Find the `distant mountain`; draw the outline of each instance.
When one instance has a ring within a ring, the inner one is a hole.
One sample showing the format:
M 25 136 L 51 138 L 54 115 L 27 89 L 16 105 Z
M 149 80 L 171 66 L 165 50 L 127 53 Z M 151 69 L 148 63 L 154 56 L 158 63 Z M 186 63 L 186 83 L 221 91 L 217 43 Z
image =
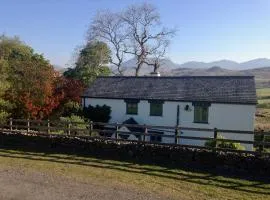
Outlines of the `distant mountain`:
M 161 67 L 159 71 L 162 73 L 168 74 L 171 70 L 178 69 L 203 69 L 215 67 L 219 67 L 224 69 L 235 70 L 255 69 L 256 68 L 270 67 L 270 59 L 264 58 L 260 58 L 252 60 L 245 62 L 239 63 L 234 61 L 228 60 L 222 60 L 210 62 L 202 62 L 192 61 L 181 64 L 174 63 L 174 62 L 168 59 L 163 59 L 162 62 Z M 123 68 L 125 71 L 124 75 L 134 75 L 135 71 L 136 63 L 136 59 L 134 58 L 123 63 Z M 141 67 L 140 75 L 145 75 L 149 74 L 152 70 L 153 69 L 145 64 Z
M 256 83 L 256 87 L 260 88 L 263 87 L 270 87 L 270 59 L 264 58 L 260 58 L 245 62 L 239 63 L 229 60 L 223 60 L 206 63 L 193 61 L 180 64 L 175 63 L 168 59 L 163 59 L 159 71 L 163 76 L 222 76 L 245 75 L 250 75 L 255 76 Z M 135 73 L 136 61 L 135 57 L 123 63 L 124 75 L 134 75 Z M 141 69 L 139 75 L 149 75 L 153 70 L 153 68 L 144 64 Z M 60 66 L 55 65 L 54 68 L 61 73 L 62 73 L 67 69 Z
M 63 73 L 68 69 L 66 68 L 65 68 L 59 65 L 53 65 L 54 69 L 57 71 L 62 74 Z
M 214 66 L 218 66 L 224 68 L 230 69 L 234 69 L 238 67 L 239 65 L 239 63 L 233 61 L 227 60 L 219 60 L 221 61 L 208 62 L 210 63 L 203 62 L 199 62 L 193 61 L 184 63 L 180 65 L 180 68 L 209 68 Z
M 209 68 L 200 68 L 196 69 L 192 68 L 182 68 L 174 69 L 167 75 L 176 76 L 231 76 L 240 75 L 238 76 L 246 75 L 250 75 L 255 77 L 256 85 L 257 88 L 261 88 L 270 87 L 270 67 L 258 68 L 253 69 L 237 70 L 231 70 L 223 68 L 216 66 Z
M 246 73 L 244 72 L 222 68 L 218 66 L 214 66 L 210 68 L 181 68 L 173 69 L 170 73 L 169 75 L 176 76 L 216 76 L 233 75 L 245 75 Z
M 159 70 L 160 73 L 165 74 L 169 73 L 172 69 L 179 68 L 180 66 L 180 65 L 175 63 L 168 59 L 162 59 L 161 62 L 161 66 Z M 136 59 L 134 58 L 127 61 L 122 64 L 122 68 L 124 69 L 124 75 L 135 75 Z M 143 64 L 142 66 L 139 74 L 142 75 L 146 75 L 150 74 L 153 70 L 153 67 L 146 65 L 148 64 Z M 151 57 L 150 59 L 147 61 L 151 61 Z
M 245 62 L 239 63 L 234 61 L 228 60 L 223 60 L 211 62 L 199 62 L 193 61 L 184 63 L 180 65 L 180 68 L 197 68 L 195 69 L 202 68 L 210 68 L 214 66 L 218 66 L 222 68 L 234 70 L 239 70 L 259 68 L 266 67 L 270 67 L 270 59 L 264 58 L 259 58 L 257 59 L 252 60 Z
M 240 63 L 241 69 L 252 69 L 257 68 L 270 67 L 270 59 L 264 58 L 260 58 L 252 60 L 246 62 Z

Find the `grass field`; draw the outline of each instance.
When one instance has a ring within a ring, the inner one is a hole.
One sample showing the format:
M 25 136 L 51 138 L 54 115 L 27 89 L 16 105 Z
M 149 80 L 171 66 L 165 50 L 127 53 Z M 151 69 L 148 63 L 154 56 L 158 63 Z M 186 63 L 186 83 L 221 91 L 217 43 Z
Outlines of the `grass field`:
M 260 88 L 262 89 L 257 89 L 256 93 L 257 91 L 257 95 L 260 99 L 260 97 L 264 97 L 268 96 L 270 99 L 270 88 Z
M 262 89 L 257 89 L 256 93 L 257 92 L 258 103 L 258 107 L 262 108 L 267 107 L 267 104 L 269 104 L 269 109 L 270 107 L 270 88 L 260 88 Z
M 270 131 L 270 88 L 263 88 L 261 89 L 257 89 L 257 94 L 258 102 L 256 116 L 255 129 L 258 130 Z
M 270 199 L 270 183 L 242 180 L 234 178 L 228 178 L 211 174 L 198 173 L 149 165 L 141 165 L 125 162 L 109 160 L 60 154 L 52 154 L 38 153 L 0 149 L 0 167 L 9 168 L 22 168 L 29 171 L 41 171 L 47 173 L 52 173 L 56 176 L 67 176 L 75 181 L 81 180 L 87 183 L 96 180 L 104 183 L 104 188 L 117 187 L 121 185 L 138 190 L 155 194 L 166 197 L 166 199 L 178 199 L 182 200 L 197 199 L 241 199 L 246 200 L 251 199 L 255 200 L 264 199 Z

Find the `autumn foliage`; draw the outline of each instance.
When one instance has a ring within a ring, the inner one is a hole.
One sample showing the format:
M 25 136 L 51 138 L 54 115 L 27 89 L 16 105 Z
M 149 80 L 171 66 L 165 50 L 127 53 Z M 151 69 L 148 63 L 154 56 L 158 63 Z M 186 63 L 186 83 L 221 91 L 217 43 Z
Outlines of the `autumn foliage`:
M 0 77 L 4 77 L 9 87 L 2 88 L 1 97 L 3 101 L 10 102 L 12 105 L 9 116 L 16 118 L 27 118 L 38 119 L 49 118 L 51 114 L 61 106 L 68 101 L 73 101 L 80 102 L 80 96 L 82 93 L 84 88 L 80 81 L 65 78 L 55 71 L 52 65 L 45 59 L 43 55 L 35 53 L 33 49 L 21 41 L 17 38 L 11 38 L 4 36 L 0 36 L 0 50 L 1 70 L 4 74 Z M 1 69 L 5 67 L 5 71 Z
M 77 80 L 70 78 L 66 78 L 63 76 L 62 76 L 58 78 L 56 89 L 56 93 L 59 94 L 63 94 L 62 104 L 63 103 L 65 103 L 69 101 L 73 101 L 79 103 L 81 102 L 81 98 L 80 97 L 82 94 L 85 88 L 84 84 L 79 80 Z
M 35 119 L 41 119 L 48 116 L 60 103 L 64 96 L 63 94 L 55 92 L 56 88 L 56 74 L 52 66 L 47 62 L 42 59 L 40 60 L 21 61 L 13 67 L 11 77 L 12 86 L 8 93 L 8 99 L 16 105 L 16 109 L 13 115 L 15 117 L 27 117 Z
M 80 103 L 80 97 L 84 89 L 84 85 L 80 81 L 72 79 L 68 79 L 62 76 L 59 76 L 56 72 L 56 76 L 52 78 L 54 81 L 49 84 L 50 85 L 38 88 L 43 90 L 43 99 L 39 99 L 40 97 L 35 96 L 30 93 L 26 93 L 21 96 L 20 100 L 25 106 L 26 111 L 30 116 L 31 118 L 38 119 L 48 118 L 53 111 L 56 110 L 67 102 L 72 101 Z

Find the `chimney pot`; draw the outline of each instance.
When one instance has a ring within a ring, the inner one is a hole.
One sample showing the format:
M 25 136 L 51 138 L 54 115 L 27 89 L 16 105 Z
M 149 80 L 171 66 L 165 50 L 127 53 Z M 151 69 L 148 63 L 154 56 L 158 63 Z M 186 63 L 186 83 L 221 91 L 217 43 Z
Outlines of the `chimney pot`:
M 160 77 L 162 75 L 158 72 L 152 72 L 151 71 L 150 76 L 156 77 Z

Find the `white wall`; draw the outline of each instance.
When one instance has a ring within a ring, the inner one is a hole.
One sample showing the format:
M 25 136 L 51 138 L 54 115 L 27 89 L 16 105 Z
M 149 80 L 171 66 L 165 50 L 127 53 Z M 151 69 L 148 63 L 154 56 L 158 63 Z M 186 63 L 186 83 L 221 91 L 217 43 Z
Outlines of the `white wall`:
M 177 104 L 180 108 L 179 125 L 183 127 L 206 128 L 214 128 L 232 130 L 253 131 L 254 127 L 255 105 L 225 104 L 220 104 L 212 103 L 209 109 L 209 117 L 208 124 L 194 123 L 194 110 L 191 102 L 172 102 L 166 101 L 163 105 L 163 116 L 150 116 L 150 105 L 148 101 L 141 100 L 138 104 L 138 115 L 126 115 L 126 104 L 124 100 L 110 99 L 105 99 L 85 98 L 85 106 L 92 105 L 92 106 L 101 105 L 108 105 L 112 109 L 110 122 L 116 122 L 120 123 L 132 117 L 140 124 L 167 126 L 175 126 L 177 117 Z M 222 133 L 226 139 L 233 139 L 253 141 L 253 135 Z M 213 137 L 213 132 L 207 132 L 187 131 L 183 130 L 181 135 L 186 136 Z M 204 145 L 204 141 L 194 140 L 180 139 L 180 143 L 183 144 Z M 174 138 L 163 138 L 163 142 L 174 142 Z M 185 111 L 184 109 L 186 105 L 190 105 L 191 111 Z M 251 150 L 253 145 L 245 145 L 247 150 Z

